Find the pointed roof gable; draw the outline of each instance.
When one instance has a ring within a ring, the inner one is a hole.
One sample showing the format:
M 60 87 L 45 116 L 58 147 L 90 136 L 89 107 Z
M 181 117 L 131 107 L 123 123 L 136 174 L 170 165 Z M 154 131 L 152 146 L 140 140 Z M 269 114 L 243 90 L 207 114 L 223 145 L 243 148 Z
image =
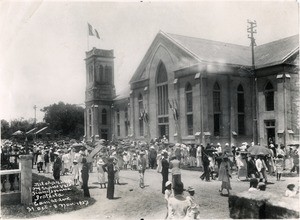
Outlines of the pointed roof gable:
M 147 75 L 145 73 L 145 66 L 151 54 L 151 51 L 161 38 L 166 39 L 185 52 L 190 55 L 191 59 L 194 59 L 199 62 L 210 63 L 214 63 L 239 66 L 252 67 L 251 46 L 245 46 L 198 38 L 179 35 L 175 34 L 167 33 L 160 31 L 155 38 L 143 59 L 130 81 L 130 83 L 142 80 L 147 79 Z M 265 44 L 255 47 L 255 64 L 256 68 L 261 68 L 281 64 L 285 62 L 286 60 L 299 51 L 299 35 L 295 35 L 290 37 L 285 38 Z
M 290 37 L 285 38 L 265 44 L 256 47 L 255 50 L 255 63 L 257 68 L 260 68 L 273 65 L 281 64 L 283 63 L 289 58 L 297 52 L 298 52 L 299 48 L 299 35 L 295 35 Z

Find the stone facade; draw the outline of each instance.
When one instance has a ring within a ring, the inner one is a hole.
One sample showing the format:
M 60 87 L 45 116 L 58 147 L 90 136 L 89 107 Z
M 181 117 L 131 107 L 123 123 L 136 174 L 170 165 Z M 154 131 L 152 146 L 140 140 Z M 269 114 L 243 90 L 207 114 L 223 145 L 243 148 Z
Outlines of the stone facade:
M 279 144 L 291 144 L 299 141 L 299 112 L 299 101 L 298 44 L 295 44 L 295 37 L 288 38 L 257 47 L 256 56 L 257 62 L 255 72 L 251 68 L 251 55 L 249 47 L 228 44 L 168 34 L 159 32 L 139 65 L 130 82 L 130 93 L 115 98 L 113 82 L 109 85 L 98 87 L 96 83 L 91 86 L 87 82 L 87 93 L 92 90 L 94 95 L 86 97 L 87 110 L 96 105 L 99 109 L 97 115 L 93 116 L 93 131 L 89 133 L 88 112 L 86 110 L 86 133 L 88 137 L 98 134 L 102 137 L 100 130 L 104 127 L 109 130 L 107 138 L 130 138 L 148 141 L 166 134 L 170 142 L 199 143 L 228 143 L 238 145 L 242 142 L 258 142 L 262 145 L 267 145 L 270 140 Z M 87 76 L 89 65 L 96 60 L 100 62 L 111 62 L 112 58 L 93 54 L 87 57 Z M 101 108 L 106 108 L 109 116 L 107 126 L 102 125 L 99 116 Z M 282 48 L 282 44 L 287 48 L 276 51 L 277 48 Z M 174 117 L 174 111 L 178 112 L 178 117 Z

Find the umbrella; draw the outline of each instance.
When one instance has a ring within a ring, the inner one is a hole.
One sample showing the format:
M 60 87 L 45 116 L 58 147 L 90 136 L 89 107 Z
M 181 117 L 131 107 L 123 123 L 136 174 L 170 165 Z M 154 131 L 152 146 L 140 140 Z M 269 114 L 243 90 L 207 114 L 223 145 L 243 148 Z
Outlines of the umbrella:
M 273 153 L 268 148 L 257 145 L 253 145 L 255 146 L 252 146 L 248 148 L 248 152 L 252 155 L 267 155 Z
M 23 132 L 19 130 L 17 131 L 12 134 L 13 136 L 22 135 L 23 133 Z

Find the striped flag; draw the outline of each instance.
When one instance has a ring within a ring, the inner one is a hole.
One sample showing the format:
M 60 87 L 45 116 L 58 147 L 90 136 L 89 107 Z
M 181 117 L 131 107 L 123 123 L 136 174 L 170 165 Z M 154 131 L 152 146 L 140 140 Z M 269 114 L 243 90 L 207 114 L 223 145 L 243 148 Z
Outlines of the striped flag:
M 93 26 L 88 23 L 88 30 L 89 36 L 94 36 L 98 38 L 99 40 L 100 38 L 98 31 L 92 27 Z

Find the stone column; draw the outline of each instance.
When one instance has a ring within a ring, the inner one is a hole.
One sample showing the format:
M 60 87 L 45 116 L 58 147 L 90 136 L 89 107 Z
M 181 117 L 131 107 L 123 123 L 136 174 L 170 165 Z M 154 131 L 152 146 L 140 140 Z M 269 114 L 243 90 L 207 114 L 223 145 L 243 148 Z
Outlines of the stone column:
M 30 205 L 32 202 L 32 156 L 30 155 L 20 155 L 21 167 L 21 203 L 24 205 Z

